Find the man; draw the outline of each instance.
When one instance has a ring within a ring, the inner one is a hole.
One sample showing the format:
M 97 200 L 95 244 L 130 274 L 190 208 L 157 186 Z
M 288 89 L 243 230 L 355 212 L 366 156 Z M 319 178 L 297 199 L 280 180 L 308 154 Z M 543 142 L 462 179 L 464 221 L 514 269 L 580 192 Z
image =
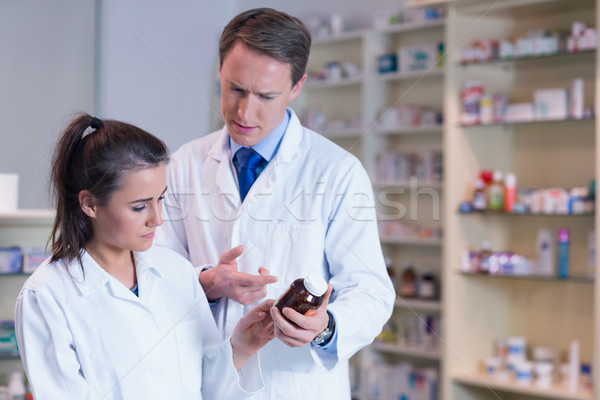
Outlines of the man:
M 174 154 L 169 167 L 168 186 L 171 195 L 165 202 L 164 227 L 159 234 L 159 243 L 175 249 L 202 269 L 199 280 L 213 306 L 215 318 L 225 337 L 230 335 L 235 324 L 251 305 L 265 297 L 278 298 L 294 280 L 315 271 L 330 283 L 322 306 L 314 312 L 302 315 L 288 308 L 282 313 L 275 308 L 271 308 L 277 340 L 271 341 L 259 354 L 266 388 L 256 395 L 256 399 L 350 398 L 348 359 L 377 335 L 391 314 L 395 295 L 385 268 L 378 236 L 371 184 L 364 169 L 356 158 L 318 134 L 302 127 L 296 115 L 287 105 L 298 96 L 306 79 L 305 71 L 310 49 L 310 33 L 299 19 L 271 9 L 256 9 L 240 13 L 225 27 L 220 42 L 221 112 L 226 125 L 223 129 L 186 144 Z

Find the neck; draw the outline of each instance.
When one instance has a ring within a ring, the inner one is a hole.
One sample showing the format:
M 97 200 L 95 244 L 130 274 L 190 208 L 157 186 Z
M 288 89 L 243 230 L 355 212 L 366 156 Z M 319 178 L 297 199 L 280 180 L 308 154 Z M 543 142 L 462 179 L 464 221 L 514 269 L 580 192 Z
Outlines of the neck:
M 85 249 L 88 254 L 94 259 L 98 265 L 128 288 L 130 289 L 135 285 L 137 281 L 135 265 L 135 259 L 132 251 L 121 249 L 113 249 L 98 245 L 97 243 L 89 242 Z

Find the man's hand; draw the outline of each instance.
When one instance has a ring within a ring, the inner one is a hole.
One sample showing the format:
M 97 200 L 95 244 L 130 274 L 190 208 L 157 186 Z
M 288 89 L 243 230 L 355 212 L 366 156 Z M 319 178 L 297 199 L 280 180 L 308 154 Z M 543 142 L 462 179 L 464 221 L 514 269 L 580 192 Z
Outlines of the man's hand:
M 234 367 L 239 371 L 247 360 L 274 337 L 274 325 L 269 310 L 274 305 L 274 300 L 270 299 L 262 302 L 256 306 L 240 319 L 236 325 L 230 341 L 232 346 Z
M 239 272 L 236 259 L 243 253 L 243 246 L 239 245 L 221 254 L 218 264 L 212 268 L 201 272 L 199 280 L 209 300 L 213 301 L 221 297 L 227 297 L 243 305 L 248 305 L 256 302 L 265 297 L 267 293 L 266 285 L 277 281 L 277 277 L 270 275 L 268 269 L 261 267 L 258 270 L 259 274 L 255 275 Z
M 332 285 L 328 285 L 328 289 L 324 295 L 323 303 L 317 310 L 309 312 L 307 315 L 303 315 L 288 307 L 283 309 L 283 315 L 276 306 L 271 308 L 271 315 L 275 325 L 274 330 L 275 336 L 287 345 L 291 347 L 301 347 L 309 343 L 328 326 L 329 316 L 327 312 L 327 308 L 332 289 Z

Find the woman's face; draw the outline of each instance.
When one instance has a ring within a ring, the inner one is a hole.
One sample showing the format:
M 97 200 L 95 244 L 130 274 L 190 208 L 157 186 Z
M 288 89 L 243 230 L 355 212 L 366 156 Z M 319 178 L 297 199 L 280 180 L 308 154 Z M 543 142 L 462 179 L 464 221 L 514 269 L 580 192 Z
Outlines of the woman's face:
M 95 246 L 99 245 L 116 250 L 144 251 L 151 247 L 156 229 L 163 221 L 161 217 L 162 202 L 166 188 L 165 164 L 161 163 L 158 167 L 146 168 L 132 172 L 125 176 L 120 189 L 115 192 L 109 202 L 103 206 L 95 205 L 95 217 L 93 221 Z

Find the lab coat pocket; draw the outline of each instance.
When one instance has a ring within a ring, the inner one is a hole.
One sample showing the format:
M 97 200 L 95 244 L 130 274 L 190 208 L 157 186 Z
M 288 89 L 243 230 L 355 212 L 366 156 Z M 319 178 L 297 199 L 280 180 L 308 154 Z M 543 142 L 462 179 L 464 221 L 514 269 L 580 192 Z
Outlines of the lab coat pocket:
M 177 348 L 183 386 L 186 390 L 194 392 L 200 392 L 202 376 L 202 356 L 203 352 L 202 343 L 201 319 L 195 319 L 190 321 L 186 321 L 176 326 L 174 330 L 177 344 Z
M 310 272 L 320 273 L 327 281 L 328 277 L 325 270 L 324 246 L 325 236 L 325 227 L 316 222 L 291 224 L 287 223 L 279 223 L 271 225 L 267 250 L 265 255 L 266 265 L 271 274 L 278 276 L 278 282 L 270 287 L 273 292 L 272 296 L 277 296 L 283 293 L 296 278 L 303 278 Z

